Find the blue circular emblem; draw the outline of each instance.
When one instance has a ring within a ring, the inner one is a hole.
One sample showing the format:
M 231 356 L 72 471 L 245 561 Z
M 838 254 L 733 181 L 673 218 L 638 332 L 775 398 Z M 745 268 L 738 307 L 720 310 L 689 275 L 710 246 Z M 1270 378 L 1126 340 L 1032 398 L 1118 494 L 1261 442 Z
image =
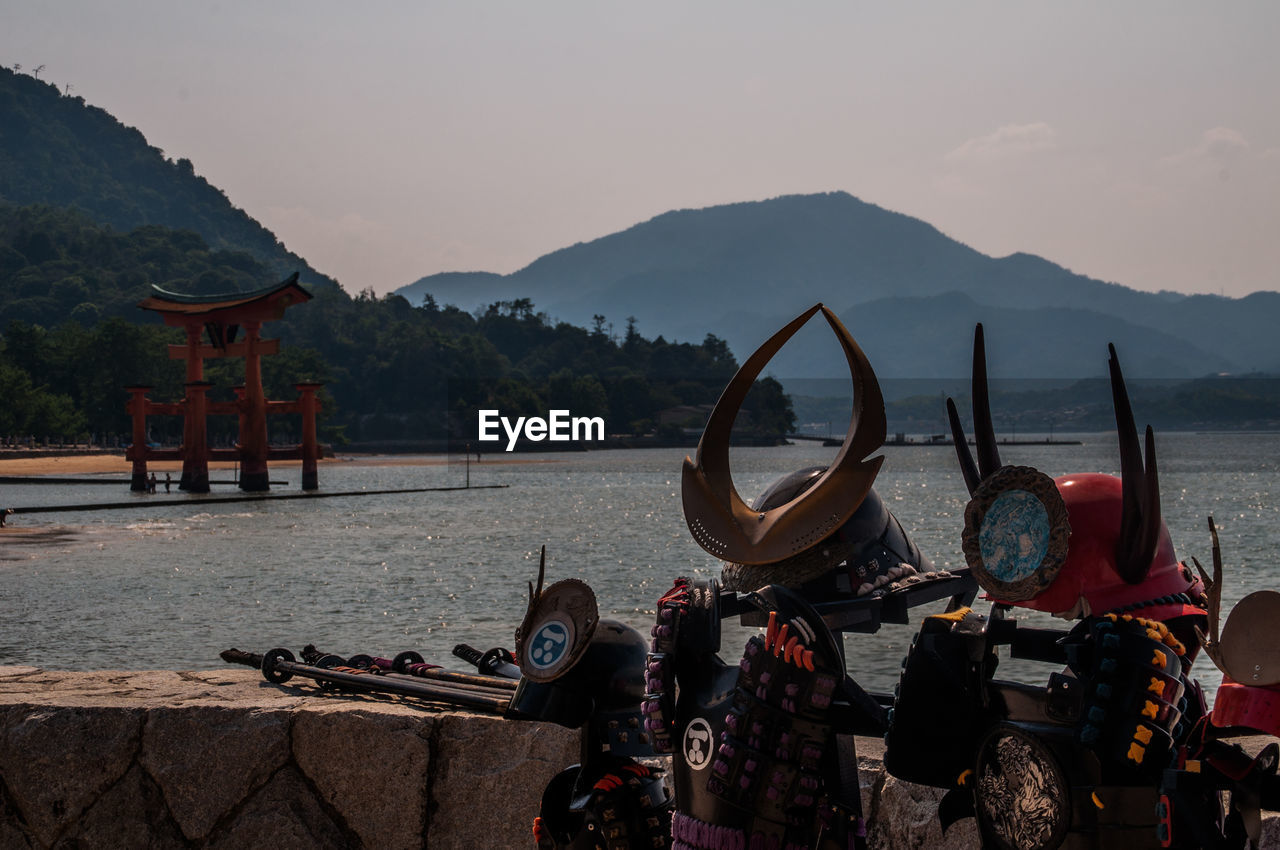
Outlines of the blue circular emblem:
M 546 669 L 555 665 L 565 657 L 572 645 L 570 628 L 564 623 L 554 620 L 544 624 L 533 636 L 528 653 L 529 661 L 537 668 Z
M 983 566 L 993 579 L 1007 583 L 1012 583 L 1033 575 L 1043 562 L 1048 551 L 1050 538 L 1050 521 L 1045 507 L 1037 496 L 1025 490 L 1015 489 L 1003 492 L 993 501 L 983 517 L 978 538 Z

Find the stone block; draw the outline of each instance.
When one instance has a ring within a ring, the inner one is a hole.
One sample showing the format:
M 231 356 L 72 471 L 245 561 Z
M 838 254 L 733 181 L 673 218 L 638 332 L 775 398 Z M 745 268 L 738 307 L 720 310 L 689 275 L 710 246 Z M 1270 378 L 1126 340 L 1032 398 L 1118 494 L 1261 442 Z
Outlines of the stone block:
M 273 850 L 345 850 L 362 846 L 356 837 L 344 832 L 318 801 L 299 772 L 292 767 L 285 767 L 276 773 L 269 782 L 240 807 L 215 832 L 203 846 L 210 850 L 241 850 L 245 848 L 269 848 Z M 370 812 L 367 817 L 395 817 L 394 813 Z
M 0 847 L 16 850 L 28 850 L 33 847 L 32 840 L 21 815 L 9 798 L 3 782 L 3 772 L 0 768 Z
M 59 846 L 128 850 L 178 850 L 188 846 L 177 826 L 169 815 L 160 788 L 135 763 L 123 777 L 99 797 L 92 807 L 67 832 Z
M 366 848 L 422 848 L 427 827 L 427 790 L 429 782 L 431 739 L 441 721 L 440 715 L 414 712 L 399 714 L 359 709 L 310 710 L 299 714 L 293 728 L 293 753 L 296 764 L 347 827 L 358 836 Z
M 937 812 L 938 804 L 945 790 L 905 782 L 884 774 L 869 831 L 869 843 L 872 847 L 911 850 L 926 848 L 930 850 L 966 850 L 979 846 L 975 821 L 971 818 L 956 822 L 943 834 Z
M 532 845 L 531 828 L 539 809 L 543 789 L 556 773 L 578 761 L 579 732 L 551 724 L 504 720 L 498 717 L 442 715 L 435 739 L 435 763 L 430 791 L 432 811 L 428 835 L 430 850 L 469 850 L 478 846 L 522 848 Z
M 144 729 L 140 763 L 161 789 L 170 812 L 187 839 L 202 840 L 227 812 L 264 784 L 289 759 L 290 712 L 210 706 L 191 706 L 180 708 L 157 708 L 150 711 Z
M 32 836 L 42 845 L 52 845 L 70 825 L 78 821 L 103 792 L 123 776 L 137 753 L 144 711 L 136 709 L 116 709 L 12 705 L 0 710 L 0 774 L 14 807 L 19 810 Z

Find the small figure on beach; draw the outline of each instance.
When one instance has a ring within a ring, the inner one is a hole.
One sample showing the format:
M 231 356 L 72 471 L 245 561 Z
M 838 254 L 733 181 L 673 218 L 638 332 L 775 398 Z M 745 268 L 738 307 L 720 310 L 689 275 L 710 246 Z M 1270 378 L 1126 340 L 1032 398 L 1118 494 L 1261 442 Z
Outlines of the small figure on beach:
M 152 471 L 148 480 L 148 488 L 147 492 L 154 494 L 157 490 L 157 479 L 156 474 Z
M 166 493 L 171 493 L 171 473 L 166 472 L 165 485 L 164 484 Z
M 0 510 L 0 528 L 5 526 L 8 515 L 13 514 L 15 510 L 6 508 L 7 509 Z

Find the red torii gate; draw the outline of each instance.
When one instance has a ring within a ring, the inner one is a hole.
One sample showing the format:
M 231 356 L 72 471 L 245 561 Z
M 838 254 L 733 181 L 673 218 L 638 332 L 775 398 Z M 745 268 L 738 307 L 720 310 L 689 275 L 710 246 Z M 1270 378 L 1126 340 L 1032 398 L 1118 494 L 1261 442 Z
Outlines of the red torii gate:
M 260 335 L 263 322 L 281 319 L 286 308 L 314 297 L 298 284 L 296 273 L 282 283 L 253 292 L 201 296 L 172 293 L 153 286 L 154 294 L 140 302 L 138 307 L 159 312 L 167 325 L 186 328 L 186 345 L 169 345 L 169 358 L 187 360 L 185 400 L 174 403 L 151 402 L 145 397 L 151 386 L 126 386 L 131 396 L 127 406 L 133 422 L 133 440 L 126 456 L 133 462 L 131 490 L 147 490 L 147 460 L 183 460 L 180 489 L 200 493 L 209 492 L 209 460 L 239 460 L 241 489 L 249 492 L 269 490 L 268 460 L 302 459 L 302 489 L 311 490 L 318 488 L 317 462 L 320 454 L 315 419 L 320 408 L 316 393 L 322 383 L 296 383 L 300 395 L 296 401 L 266 401 L 262 384 L 260 356 L 278 353 L 279 339 L 263 340 Z M 204 358 L 244 357 L 246 377 L 233 402 L 209 402 L 206 394 L 211 384 L 202 377 Z M 147 446 L 146 416 L 150 414 L 183 415 L 183 443 L 180 449 L 152 449 Z M 267 414 L 301 413 L 302 443 L 292 447 L 271 447 L 268 442 Z M 209 449 L 206 422 L 207 415 L 234 415 L 239 417 L 239 437 L 235 449 Z M 201 344 L 201 334 L 207 335 L 207 344 Z M 245 338 L 236 341 L 242 329 Z

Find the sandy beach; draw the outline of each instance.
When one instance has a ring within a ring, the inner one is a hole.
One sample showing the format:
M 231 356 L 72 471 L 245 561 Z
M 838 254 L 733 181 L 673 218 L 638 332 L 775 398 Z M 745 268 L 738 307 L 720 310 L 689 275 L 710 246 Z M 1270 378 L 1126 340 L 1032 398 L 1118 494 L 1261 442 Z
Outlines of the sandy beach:
M 123 455 L 95 454 L 51 456 L 27 456 L 7 457 L 0 453 L 0 476 L 54 476 L 61 477 L 81 475 L 108 474 L 131 475 L 132 464 Z M 462 455 L 374 455 L 340 454 L 335 457 L 321 459 L 320 465 L 351 463 L 374 466 L 429 466 L 465 463 Z M 483 465 L 500 465 L 561 462 L 570 458 L 571 454 L 558 455 L 554 458 L 541 457 L 533 458 L 516 454 L 505 456 L 485 455 L 482 462 L 471 461 Z M 162 477 L 166 471 L 177 477 L 181 472 L 181 461 L 153 461 L 148 463 L 148 471 L 154 471 Z M 301 460 L 270 461 L 270 468 L 300 467 Z M 210 469 L 234 469 L 235 462 L 210 462 Z
M 122 454 L 78 454 L 57 456 L 10 456 L 0 455 L 0 476 L 33 476 L 37 475 L 68 476 L 99 474 L 118 474 L 126 477 L 131 473 L 132 465 Z M 181 461 L 150 462 L 147 469 L 162 474 L 166 472 L 181 474 Z M 211 463 L 210 468 L 231 469 L 234 463 Z

